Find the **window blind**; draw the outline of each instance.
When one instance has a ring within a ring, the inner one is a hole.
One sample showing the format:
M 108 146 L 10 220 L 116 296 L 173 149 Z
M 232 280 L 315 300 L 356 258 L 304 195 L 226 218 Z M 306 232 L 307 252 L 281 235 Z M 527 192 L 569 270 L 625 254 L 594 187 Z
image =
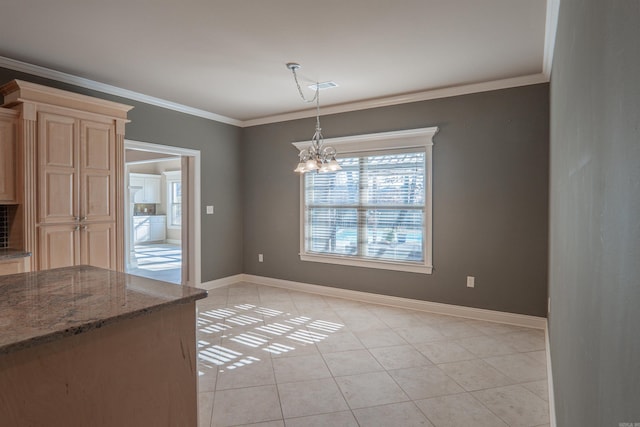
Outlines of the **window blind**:
M 310 173 L 304 175 L 304 212 L 305 218 L 304 233 L 305 251 L 310 254 L 329 255 L 408 263 L 424 263 L 425 203 L 425 151 L 413 151 L 362 153 L 344 156 L 340 162 L 342 170 L 335 173 Z

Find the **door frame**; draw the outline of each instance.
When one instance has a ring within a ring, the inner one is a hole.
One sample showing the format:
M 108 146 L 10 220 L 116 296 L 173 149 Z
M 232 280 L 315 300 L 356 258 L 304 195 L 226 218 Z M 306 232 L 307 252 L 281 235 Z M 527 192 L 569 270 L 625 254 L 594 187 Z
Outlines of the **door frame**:
M 183 259 L 183 268 L 186 261 L 189 273 L 189 280 L 185 285 L 197 287 L 201 284 L 201 243 L 200 184 L 200 178 L 201 154 L 199 150 L 171 146 L 125 139 L 123 148 L 128 149 L 188 157 L 190 161 L 189 174 L 189 182 L 193 184 L 189 190 L 188 204 L 189 202 L 187 223 L 188 229 L 188 259 Z M 130 233 L 128 221 L 125 221 L 124 234 L 125 250 L 124 257 L 128 256 L 130 249 L 130 240 L 126 237 Z M 123 182 L 125 186 L 125 215 L 129 210 L 130 199 L 128 191 L 128 177 L 125 172 Z M 126 259 L 122 265 L 126 265 Z

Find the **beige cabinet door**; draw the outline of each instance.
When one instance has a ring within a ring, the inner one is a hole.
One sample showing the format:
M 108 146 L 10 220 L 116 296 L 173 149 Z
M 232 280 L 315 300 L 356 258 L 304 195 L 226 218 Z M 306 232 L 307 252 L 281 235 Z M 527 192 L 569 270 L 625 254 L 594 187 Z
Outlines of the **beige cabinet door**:
M 115 129 L 112 124 L 102 123 L 82 120 L 80 124 L 81 129 L 80 148 L 80 209 L 79 213 L 83 221 L 115 221 Z
M 8 203 L 15 202 L 15 170 L 14 165 L 16 160 L 15 155 L 15 130 L 14 120 L 10 117 L 6 117 L 0 116 L 0 202 Z
M 13 259 L 0 261 L 0 276 L 4 275 L 15 274 L 24 272 L 29 271 L 28 258 L 19 258 L 17 259 Z
M 80 230 L 78 226 L 71 224 L 66 225 L 49 225 L 39 227 L 39 239 L 38 244 L 39 266 L 40 270 L 78 265 L 80 258 L 80 254 L 78 250 Z
M 79 137 L 78 133 L 79 123 L 75 118 L 40 111 L 38 115 L 38 177 L 38 223 L 43 224 L 68 223 L 76 221 L 78 216 L 78 169 L 77 165 Z
M 116 268 L 115 222 L 115 129 L 113 124 L 78 119 L 48 112 L 40 112 L 38 118 L 39 193 L 38 198 L 39 224 L 39 245 L 40 269 L 44 269 L 85 264 L 112 269 Z
M 80 263 L 108 269 L 115 269 L 116 259 L 115 223 L 100 223 L 98 224 L 92 224 L 81 227 L 80 240 Z

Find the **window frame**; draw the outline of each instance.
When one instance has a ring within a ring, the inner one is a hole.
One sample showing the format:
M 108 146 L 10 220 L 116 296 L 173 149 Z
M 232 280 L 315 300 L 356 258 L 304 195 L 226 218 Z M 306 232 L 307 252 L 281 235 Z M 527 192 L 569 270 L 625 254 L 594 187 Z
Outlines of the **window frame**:
M 349 256 L 319 254 L 306 252 L 305 239 L 305 194 L 304 175 L 300 175 L 300 193 L 299 256 L 301 261 L 307 261 L 370 268 L 428 274 L 432 274 L 433 266 L 433 137 L 438 131 L 438 127 L 415 129 L 368 134 L 337 138 L 325 139 L 323 144 L 333 146 L 338 152 L 339 156 L 346 157 L 350 154 L 362 155 L 368 152 L 383 152 L 388 150 L 409 149 L 416 149 L 423 150 L 425 154 L 425 196 L 423 242 L 424 259 L 422 263 L 366 259 Z M 310 146 L 310 141 L 292 143 L 300 152 Z
M 172 183 L 178 182 L 182 183 L 182 174 L 180 169 L 176 171 L 166 171 L 162 173 L 165 175 L 166 197 L 166 210 L 167 220 L 166 227 L 169 229 L 173 229 L 177 230 L 182 228 L 181 225 L 172 225 L 173 220 L 172 207 L 173 203 L 172 202 L 173 198 L 172 191 Z M 182 201 L 179 203 L 182 204 Z

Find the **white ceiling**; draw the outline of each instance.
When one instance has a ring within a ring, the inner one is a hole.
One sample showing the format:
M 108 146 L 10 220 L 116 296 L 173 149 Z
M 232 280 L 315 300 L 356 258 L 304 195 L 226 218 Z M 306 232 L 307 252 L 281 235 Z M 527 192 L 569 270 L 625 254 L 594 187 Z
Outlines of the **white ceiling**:
M 153 0 L 3 0 L 1 10 L 4 17 L 0 26 L 0 56 L 48 68 L 209 112 L 242 122 L 308 109 L 298 95 L 292 76 L 284 63 L 297 61 L 303 66 L 299 73 L 311 82 L 334 80 L 340 87 L 321 92 L 322 107 L 417 93 L 436 89 L 531 75 L 543 75 L 547 0 Z

